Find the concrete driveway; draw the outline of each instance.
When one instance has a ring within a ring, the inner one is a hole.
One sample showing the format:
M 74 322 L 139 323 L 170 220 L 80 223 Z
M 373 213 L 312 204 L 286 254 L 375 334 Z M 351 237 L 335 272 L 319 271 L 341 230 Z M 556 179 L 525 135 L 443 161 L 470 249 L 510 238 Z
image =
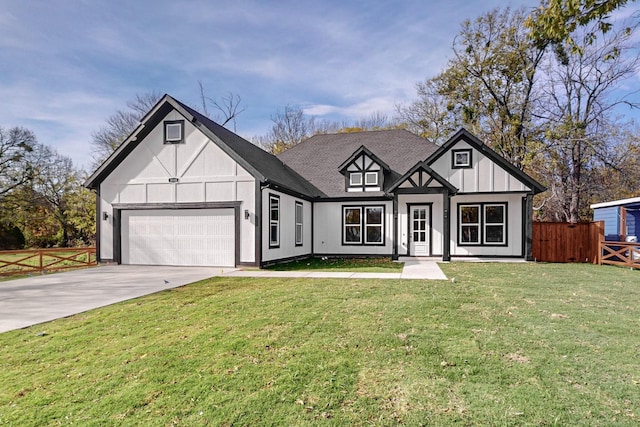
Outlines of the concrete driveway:
M 178 267 L 112 265 L 0 282 L 0 332 L 5 332 L 68 316 L 89 310 L 164 290 L 177 287 L 221 274 L 221 269 L 212 267 Z M 225 272 L 233 269 L 224 269 Z

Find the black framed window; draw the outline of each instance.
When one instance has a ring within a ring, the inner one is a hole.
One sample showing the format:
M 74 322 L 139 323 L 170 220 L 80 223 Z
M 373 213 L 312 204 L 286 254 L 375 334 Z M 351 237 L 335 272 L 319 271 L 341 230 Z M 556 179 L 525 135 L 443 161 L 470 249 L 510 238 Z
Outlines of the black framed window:
M 273 195 L 269 195 L 269 248 L 275 248 L 279 247 L 280 229 L 280 200 L 279 196 Z
M 465 205 L 460 207 L 459 221 L 460 225 L 459 239 L 460 243 L 467 244 L 480 244 L 480 205 Z
M 295 202 L 295 242 L 296 246 L 301 246 L 303 243 L 303 204 L 300 202 Z
M 362 234 L 361 217 L 362 207 L 343 207 L 343 244 L 362 244 Z
M 173 144 L 182 143 L 184 140 L 184 120 L 177 120 L 173 121 L 164 121 L 164 144 Z
M 343 245 L 384 245 L 384 206 L 343 206 Z
M 502 244 L 506 243 L 506 224 L 505 205 L 501 204 L 488 204 L 484 206 L 484 242 L 488 244 Z
M 460 204 L 458 214 L 458 244 L 462 246 L 467 245 L 481 245 L 498 246 L 507 244 L 507 203 L 479 203 L 477 204 Z
M 376 207 L 365 207 L 364 221 L 365 227 L 365 244 L 379 244 L 383 243 L 383 208 L 381 205 Z
M 460 150 L 452 150 L 452 168 L 472 168 L 472 149 L 462 149 Z

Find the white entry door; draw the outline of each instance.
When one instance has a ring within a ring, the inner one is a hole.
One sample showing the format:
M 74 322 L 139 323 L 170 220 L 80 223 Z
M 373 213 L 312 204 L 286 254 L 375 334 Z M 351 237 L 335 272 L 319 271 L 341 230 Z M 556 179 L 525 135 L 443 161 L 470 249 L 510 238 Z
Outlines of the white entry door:
M 429 247 L 429 233 L 428 226 L 429 222 L 428 213 L 428 206 L 411 206 L 410 213 L 410 254 L 413 256 L 430 256 Z

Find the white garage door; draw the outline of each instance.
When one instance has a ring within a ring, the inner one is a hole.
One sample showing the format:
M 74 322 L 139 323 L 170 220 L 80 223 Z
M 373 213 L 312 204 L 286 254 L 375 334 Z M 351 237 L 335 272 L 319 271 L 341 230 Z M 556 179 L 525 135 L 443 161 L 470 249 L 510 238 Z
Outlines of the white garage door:
M 121 263 L 126 264 L 199 266 L 235 266 L 235 228 L 234 209 L 181 209 L 179 210 L 136 210 L 122 211 L 121 220 Z

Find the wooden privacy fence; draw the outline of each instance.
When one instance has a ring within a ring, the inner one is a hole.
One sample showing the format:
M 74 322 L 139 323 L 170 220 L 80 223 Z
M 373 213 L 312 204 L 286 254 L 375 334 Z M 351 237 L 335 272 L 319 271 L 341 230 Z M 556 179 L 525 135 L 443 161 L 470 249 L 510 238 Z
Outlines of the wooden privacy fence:
M 600 242 L 601 259 L 600 264 L 604 264 L 622 266 L 632 268 L 640 269 L 640 243 L 617 242 L 607 241 Z
M 35 273 L 44 273 L 50 271 L 55 271 L 96 265 L 96 247 L 90 247 L 88 248 L 70 248 L 48 249 L 19 250 L 15 251 L 0 251 L 0 276 L 17 275 Z
M 545 222 L 533 222 L 532 255 L 535 261 L 554 262 L 588 262 L 596 264 L 600 263 L 600 242 L 604 240 L 604 221 L 596 221 L 595 222 L 573 223 Z

